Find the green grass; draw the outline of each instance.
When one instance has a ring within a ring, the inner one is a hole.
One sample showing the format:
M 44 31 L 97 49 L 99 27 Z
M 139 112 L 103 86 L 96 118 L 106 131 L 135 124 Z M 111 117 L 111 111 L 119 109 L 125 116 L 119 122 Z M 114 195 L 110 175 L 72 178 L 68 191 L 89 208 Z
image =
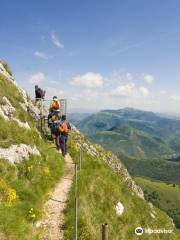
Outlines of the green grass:
M 156 209 L 157 216 L 155 220 L 150 216 L 151 209 L 147 202 L 141 199 L 131 192 L 133 191 L 121 180 L 123 179 L 113 172 L 99 156 L 93 158 L 85 152 L 83 154 L 82 170 L 78 172 L 78 202 L 79 210 L 78 217 L 79 215 L 78 226 L 78 239 L 83 240 L 89 240 L 91 239 L 96 240 L 101 239 L 101 224 L 107 222 L 109 225 L 109 239 L 117 240 L 138 239 L 133 230 L 138 226 L 146 227 L 151 227 L 152 229 L 163 228 L 172 229 L 172 226 L 167 215 L 158 209 Z M 73 239 L 74 233 L 74 185 L 70 192 L 68 205 L 66 210 L 65 229 L 65 239 L 69 240 Z M 168 236 L 163 235 L 153 236 L 144 235 L 140 239 L 176 239 L 175 235 Z M 124 205 L 125 211 L 123 215 L 119 217 L 116 215 L 115 208 L 116 204 L 120 201 Z M 79 152 L 72 141 L 71 150 L 71 154 L 74 159 L 78 160 Z M 108 153 L 104 151 L 104 155 L 106 158 Z M 74 142 L 78 141 L 79 136 L 78 135 Z
M 137 177 L 136 179 L 135 177 L 136 182 L 141 186 L 145 193 L 146 199 L 150 200 L 155 205 L 166 212 L 173 218 L 175 223 L 178 228 L 180 228 L 180 185 L 179 187 L 175 185 L 169 185 L 165 183 L 161 182 L 153 181 L 148 179 Z
M 54 147 L 54 145 L 39 137 L 34 119 L 27 114 L 21 107 L 20 104 L 23 100 L 22 97 L 15 86 L 10 82 L 0 77 L 0 103 L 3 104 L 3 96 L 7 97 L 16 110 L 15 116 L 22 121 L 27 121 L 31 128 L 30 130 L 19 127 L 15 121 L 6 121 L 0 116 L 0 148 L 7 148 L 13 144 L 18 144 L 22 143 L 37 147 L 41 154 L 40 156 L 31 155 L 29 159 L 21 162 L 21 163 L 13 165 L 5 159 L 0 159 L 0 237 L 2 233 L 8 240 L 31 240 L 40 239 L 41 230 L 36 230 L 34 225 L 37 220 L 41 218 L 42 212 L 42 207 L 47 197 L 49 192 L 62 175 L 63 172 L 64 162 L 58 151 Z M 14 190 L 16 194 L 16 199 L 7 204 Z M 30 212 L 29 212 L 31 208 L 34 209 Z
M 9 66 L 4 60 L 0 60 L 0 61 L 3 65 L 7 72 L 12 76 L 12 72 Z

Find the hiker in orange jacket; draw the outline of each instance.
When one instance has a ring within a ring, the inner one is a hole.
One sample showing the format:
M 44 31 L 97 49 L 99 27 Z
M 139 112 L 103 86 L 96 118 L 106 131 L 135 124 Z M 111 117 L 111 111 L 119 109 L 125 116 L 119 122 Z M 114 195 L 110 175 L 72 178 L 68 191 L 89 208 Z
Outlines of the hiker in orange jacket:
M 53 113 L 54 113 L 59 116 L 60 114 L 60 102 L 59 102 L 57 97 L 55 96 L 54 96 L 50 106 L 50 112 Z
M 60 146 L 63 157 L 64 155 L 64 158 L 67 153 L 67 148 L 68 134 L 71 129 L 71 127 L 69 123 L 68 123 L 66 119 L 66 115 L 62 115 L 61 121 L 62 119 L 62 121 L 59 127 L 60 135 Z

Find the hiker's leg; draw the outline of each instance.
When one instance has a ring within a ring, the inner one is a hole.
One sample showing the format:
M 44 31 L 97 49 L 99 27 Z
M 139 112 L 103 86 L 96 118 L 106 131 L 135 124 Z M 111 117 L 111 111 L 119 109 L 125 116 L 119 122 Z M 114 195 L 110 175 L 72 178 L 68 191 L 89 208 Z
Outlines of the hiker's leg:
M 56 138 L 54 134 L 52 132 L 51 134 L 53 141 L 53 142 L 56 146 Z
M 57 136 L 57 141 L 58 149 L 60 149 L 60 135 Z
M 63 149 L 62 136 L 60 136 L 60 140 L 59 143 L 60 141 L 60 146 L 61 152 L 62 154 Z
M 56 135 L 56 146 L 59 151 L 60 145 L 59 135 Z
M 65 136 L 62 135 L 61 137 L 60 144 L 61 142 L 61 147 L 62 155 L 65 156 Z
M 67 154 L 67 146 L 68 136 L 65 136 L 65 154 Z

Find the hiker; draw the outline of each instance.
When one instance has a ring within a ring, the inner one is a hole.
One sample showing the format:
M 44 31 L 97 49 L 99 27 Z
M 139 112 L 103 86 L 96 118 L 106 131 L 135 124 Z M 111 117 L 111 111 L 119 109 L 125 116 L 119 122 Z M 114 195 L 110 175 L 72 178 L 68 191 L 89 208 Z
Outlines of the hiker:
M 50 112 L 53 113 L 54 113 L 58 116 L 60 116 L 60 104 L 57 97 L 55 96 L 54 96 L 50 106 Z
M 48 115 L 47 120 L 49 129 L 50 127 L 50 126 L 52 122 L 51 123 L 52 120 L 51 119 L 53 115 L 53 113 L 51 111 Z
M 41 100 L 42 98 L 44 101 L 45 94 L 46 92 L 42 89 L 37 86 L 39 85 L 36 85 L 35 88 L 35 101 L 37 102 Z
M 70 125 L 67 121 L 66 119 L 66 115 L 62 115 L 61 122 L 60 127 L 59 125 L 60 137 L 60 146 L 63 157 L 65 157 L 67 153 L 67 143 L 69 130 L 71 130 L 71 126 Z
M 52 114 L 49 120 L 48 125 L 50 127 L 51 131 L 51 135 L 54 140 L 56 146 L 59 151 L 60 148 L 60 141 L 59 136 L 60 138 L 60 133 L 58 129 L 61 123 L 61 121 L 57 115 L 56 114 Z

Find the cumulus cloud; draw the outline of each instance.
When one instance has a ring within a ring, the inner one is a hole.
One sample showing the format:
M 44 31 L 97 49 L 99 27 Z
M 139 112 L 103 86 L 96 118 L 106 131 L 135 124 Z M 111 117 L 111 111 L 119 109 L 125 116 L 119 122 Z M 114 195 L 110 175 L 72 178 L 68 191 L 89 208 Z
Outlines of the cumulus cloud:
M 128 81 L 132 81 L 134 78 L 132 74 L 128 72 L 127 74 L 126 72 L 126 77 Z
M 79 75 L 74 77 L 73 78 L 71 82 L 72 85 L 78 86 L 82 86 L 88 88 L 93 88 L 102 87 L 104 83 L 103 77 L 98 73 L 88 72 L 83 75 Z
M 162 90 L 160 93 L 164 95 L 168 93 L 167 92 L 166 90 Z
M 32 75 L 31 75 L 28 80 L 29 83 L 32 84 L 38 83 L 44 80 L 45 80 L 45 76 L 44 73 L 40 72 L 37 73 Z
M 169 100 L 178 101 L 180 101 L 180 95 L 173 95 L 169 97 Z
M 121 85 L 119 86 L 115 89 L 111 91 L 110 95 L 116 97 L 131 97 L 129 98 L 136 97 L 147 97 L 150 93 L 148 89 L 144 87 L 139 87 L 135 85 L 135 84 L 131 82 L 132 83 L 129 83 L 125 85 Z
M 46 90 L 46 97 L 47 99 L 51 99 L 53 96 L 57 96 L 59 100 L 60 99 L 65 97 L 65 92 L 63 91 L 64 90 L 57 87 L 45 86 L 44 86 Z
M 132 96 L 133 93 L 134 95 L 135 85 L 134 83 L 130 83 L 128 84 L 119 86 L 115 89 L 111 91 L 111 96 L 121 97 L 125 97 Z
M 48 56 L 44 53 L 43 52 L 36 51 L 34 52 L 34 56 L 35 56 L 44 60 L 48 60 Z
M 139 92 L 144 96 L 148 96 L 150 93 L 148 89 L 144 87 L 139 87 Z
M 144 74 L 144 79 L 148 84 L 149 82 L 149 84 L 153 82 L 155 78 L 154 77 L 153 75 L 147 74 L 145 76 Z
M 51 39 L 54 45 L 58 48 L 64 48 L 64 45 L 58 38 L 55 34 L 56 33 L 52 33 L 51 35 Z

